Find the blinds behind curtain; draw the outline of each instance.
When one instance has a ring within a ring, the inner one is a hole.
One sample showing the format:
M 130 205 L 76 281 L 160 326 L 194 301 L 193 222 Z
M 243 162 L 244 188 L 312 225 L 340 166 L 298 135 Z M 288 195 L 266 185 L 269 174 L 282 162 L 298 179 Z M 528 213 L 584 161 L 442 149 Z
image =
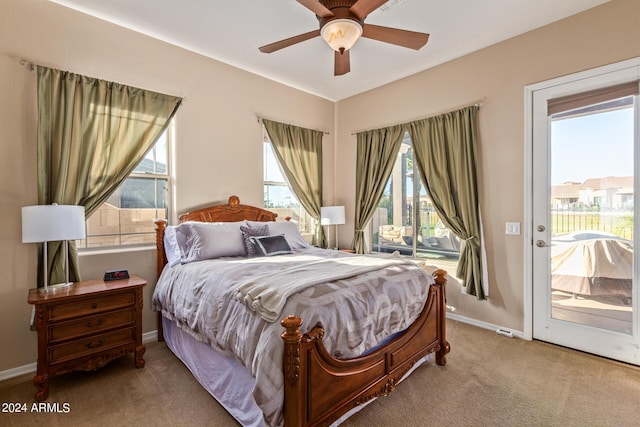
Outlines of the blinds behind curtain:
M 612 86 L 598 89 L 548 100 L 547 103 L 549 116 L 559 113 L 585 107 L 596 104 L 633 95 L 638 95 L 639 91 L 639 81 L 634 81 Z
M 118 187 L 140 162 L 166 128 L 180 105 L 182 98 L 162 94 L 64 71 L 38 66 L 37 111 L 37 144 L 38 204 L 81 205 L 85 207 L 85 216 L 90 216 Z M 48 247 L 48 271 L 50 284 L 63 281 L 63 245 L 53 241 Z M 70 242 L 69 258 L 70 280 L 80 281 L 75 244 Z M 39 273 L 39 287 L 44 282 Z

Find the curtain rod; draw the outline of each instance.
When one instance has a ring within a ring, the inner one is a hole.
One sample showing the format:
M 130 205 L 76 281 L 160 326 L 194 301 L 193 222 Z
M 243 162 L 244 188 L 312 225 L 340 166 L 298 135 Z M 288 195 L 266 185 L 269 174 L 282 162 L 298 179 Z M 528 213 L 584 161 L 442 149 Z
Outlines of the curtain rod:
M 34 71 L 36 67 L 40 65 L 28 60 L 24 59 L 19 59 L 18 63 L 23 66 L 27 68 L 29 71 Z M 181 104 L 185 103 L 187 98 L 185 97 L 180 96 L 176 95 L 167 94 L 165 95 L 173 96 L 177 98 L 181 98 Z M 154 90 L 148 89 L 150 91 L 160 93 L 160 92 Z M 106 79 L 96 78 L 97 79 L 106 81 Z M 45 67 L 48 68 L 53 68 L 51 67 Z M 44 67 L 46 66 L 41 66 Z M 78 73 L 73 73 L 76 74 Z
M 323 133 L 323 135 L 330 135 L 330 132 L 319 129 L 312 129 Z M 258 115 L 256 115 L 257 121 L 258 123 L 262 122 L 263 118 L 262 116 Z M 290 124 L 290 125 L 299 127 L 304 128 L 303 126 L 299 126 L 294 124 Z M 272 120 L 267 118 L 266 118 L 268 120 Z M 277 120 L 273 120 L 271 121 L 275 121 Z
M 32 62 L 24 59 L 21 59 L 17 62 L 21 65 L 24 66 L 30 70 L 28 71 L 34 71 L 36 66 L 37 65 Z
M 412 119 L 405 122 L 392 124 L 384 126 L 380 126 L 375 128 L 370 128 L 362 130 L 354 131 L 351 132 L 351 135 L 356 135 L 359 133 L 365 132 L 377 129 L 382 129 L 388 127 L 401 125 L 405 125 L 411 122 L 439 116 L 445 114 L 455 111 L 474 106 L 480 108 L 483 104 L 483 102 L 475 102 L 477 103 L 470 104 L 452 109 L 442 112 L 427 116 Z

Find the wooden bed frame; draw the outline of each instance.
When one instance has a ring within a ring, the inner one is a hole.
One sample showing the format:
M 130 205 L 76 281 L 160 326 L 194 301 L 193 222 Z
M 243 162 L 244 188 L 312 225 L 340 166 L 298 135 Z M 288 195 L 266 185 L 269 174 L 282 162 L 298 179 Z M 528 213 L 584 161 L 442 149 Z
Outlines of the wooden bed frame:
M 365 356 L 346 360 L 336 359 L 329 354 L 323 345 L 324 327 L 319 324 L 306 333 L 301 333 L 302 319 L 294 314 L 280 321 L 285 330 L 282 336 L 284 343 L 283 369 L 285 385 L 284 390 L 284 423 L 286 427 L 311 426 L 327 426 L 357 406 L 362 405 L 377 397 L 384 396 L 394 390 L 399 382 L 417 362 L 428 354 L 434 352 L 437 365 L 445 365 L 450 346 L 445 337 L 446 327 L 445 295 L 446 271 L 435 270 L 435 284 L 431 285 L 428 299 L 422 312 L 416 320 L 401 336 Z M 196 210 L 180 216 L 180 221 L 227 222 L 246 220 L 257 221 L 275 221 L 277 214 L 260 208 L 241 204 L 238 196 L 231 196 L 226 205 L 217 205 Z M 167 220 L 156 220 L 157 266 L 158 278 L 167 261 L 164 249 L 164 232 Z M 161 313 L 158 313 L 158 340 L 163 342 Z

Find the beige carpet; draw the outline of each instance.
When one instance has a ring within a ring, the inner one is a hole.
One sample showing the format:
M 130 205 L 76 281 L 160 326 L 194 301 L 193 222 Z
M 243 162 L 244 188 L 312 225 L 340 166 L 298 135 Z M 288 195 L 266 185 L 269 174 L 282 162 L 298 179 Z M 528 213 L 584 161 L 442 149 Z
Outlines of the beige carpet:
M 348 427 L 395 426 L 399 427 L 443 425 L 464 426 L 640 426 L 640 372 L 638 368 L 536 341 L 531 342 L 499 336 L 495 333 L 457 322 L 448 321 L 448 336 L 452 349 L 446 367 L 438 367 L 432 362 L 420 367 L 389 396 L 378 399 L 343 424 Z M 53 378 L 49 402 L 70 405 L 69 413 L 47 414 L 22 413 L 18 414 L 0 413 L 0 426 L 28 426 L 42 424 L 49 426 L 234 426 L 238 425 L 199 385 L 185 368 L 162 343 L 147 344 L 145 369 L 135 369 L 131 357 L 122 358 L 93 373 L 73 373 Z M 35 389 L 30 375 L 0 382 L 0 402 L 26 403 L 30 409 Z

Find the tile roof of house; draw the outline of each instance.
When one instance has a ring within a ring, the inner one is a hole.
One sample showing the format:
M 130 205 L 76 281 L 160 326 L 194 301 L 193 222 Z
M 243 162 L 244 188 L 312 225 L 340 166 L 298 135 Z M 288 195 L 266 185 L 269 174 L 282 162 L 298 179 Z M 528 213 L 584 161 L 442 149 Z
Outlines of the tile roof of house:
M 564 198 L 573 197 L 577 198 L 579 196 L 579 192 L 581 184 L 576 182 L 569 182 L 558 185 L 553 185 L 551 191 L 552 197 L 557 198 Z
M 585 181 L 580 187 L 580 189 L 585 190 L 587 189 L 592 190 L 621 189 L 633 188 L 634 184 L 634 180 L 633 176 L 627 176 L 625 177 L 616 177 L 594 178 L 590 178 Z

